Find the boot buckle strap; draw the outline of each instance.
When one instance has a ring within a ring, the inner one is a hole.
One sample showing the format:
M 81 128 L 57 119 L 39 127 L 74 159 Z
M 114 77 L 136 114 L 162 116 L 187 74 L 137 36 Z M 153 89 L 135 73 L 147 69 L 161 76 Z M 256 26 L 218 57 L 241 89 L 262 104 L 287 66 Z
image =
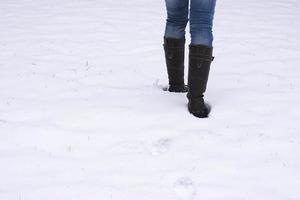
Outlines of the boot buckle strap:
M 212 62 L 215 58 L 214 56 L 210 56 L 200 55 L 191 55 L 190 57 L 194 59 L 196 59 L 200 61 Z

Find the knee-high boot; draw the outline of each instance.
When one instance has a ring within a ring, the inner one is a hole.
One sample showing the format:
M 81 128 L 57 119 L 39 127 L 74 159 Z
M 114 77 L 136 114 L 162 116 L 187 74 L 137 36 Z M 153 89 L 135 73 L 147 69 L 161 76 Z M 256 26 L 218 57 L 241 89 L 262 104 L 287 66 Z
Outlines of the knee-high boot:
M 188 99 L 188 109 L 190 113 L 197 117 L 202 118 L 208 117 L 210 110 L 210 106 L 204 102 L 204 94 L 206 90 L 207 83 L 210 69 L 211 62 L 213 61 L 214 57 L 212 56 L 213 52 L 213 48 L 207 46 L 201 45 L 190 45 L 189 50 L 189 63 L 188 82 L 188 86 L 189 90 L 187 95 Z
M 168 75 L 169 83 L 168 91 L 173 92 L 187 92 L 188 88 L 187 87 L 184 83 L 184 58 L 185 42 L 185 38 L 180 39 L 170 38 L 164 38 L 164 47 L 166 63 Z

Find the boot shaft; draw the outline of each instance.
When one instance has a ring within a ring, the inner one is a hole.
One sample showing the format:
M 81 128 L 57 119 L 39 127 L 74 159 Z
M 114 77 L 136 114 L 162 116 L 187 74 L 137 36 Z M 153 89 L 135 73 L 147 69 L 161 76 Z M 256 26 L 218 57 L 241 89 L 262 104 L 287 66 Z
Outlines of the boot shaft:
M 202 98 L 206 90 L 209 74 L 211 62 L 213 61 L 214 57 L 212 56 L 213 52 L 213 48 L 207 46 L 199 45 L 190 45 L 189 50 L 189 64 L 188 81 L 188 85 L 189 89 L 188 96 L 189 99 Z
M 168 38 L 164 38 L 164 47 L 166 63 L 170 87 L 173 86 L 177 87 L 177 86 L 181 87 L 184 86 L 184 58 L 185 42 L 185 38 L 180 39 Z

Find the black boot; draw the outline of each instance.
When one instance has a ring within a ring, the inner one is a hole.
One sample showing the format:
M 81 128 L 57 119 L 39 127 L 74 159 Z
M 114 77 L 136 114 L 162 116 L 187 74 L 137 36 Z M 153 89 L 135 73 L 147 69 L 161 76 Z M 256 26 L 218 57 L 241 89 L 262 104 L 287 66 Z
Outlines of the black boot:
M 201 118 L 205 118 L 209 116 L 210 110 L 210 106 L 204 102 L 203 95 L 206 90 L 207 83 L 209 74 L 210 66 L 214 58 L 212 55 L 213 49 L 207 46 L 199 45 L 190 45 L 189 58 L 189 66 L 188 81 L 188 85 L 189 91 L 187 95 L 189 101 L 188 104 L 188 108 L 189 112 L 195 116 Z
M 164 38 L 164 47 L 167 69 L 169 81 L 169 87 L 167 90 L 170 92 L 187 92 L 188 90 L 187 86 L 184 83 L 184 56 L 185 42 L 185 38 L 180 39 L 168 38 Z

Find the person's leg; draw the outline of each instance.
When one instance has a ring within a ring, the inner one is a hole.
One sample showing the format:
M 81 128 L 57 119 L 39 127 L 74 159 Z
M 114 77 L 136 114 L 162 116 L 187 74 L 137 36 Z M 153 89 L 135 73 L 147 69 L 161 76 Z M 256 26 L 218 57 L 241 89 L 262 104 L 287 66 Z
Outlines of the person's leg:
M 189 0 L 165 0 L 167 12 L 167 19 L 164 37 L 167 38 L 173 38 L 180 39 L 185 37 L 185 31 L 188 20 L 188 14 Z
M 171 92 L 187 92 L 187 88 L 184 82 L 184 60 L 185 38 L 185 30 L 188 20 L 188 8 L 189 0 L 166 0 L 166 4 L 167 12 L 168 16 L 166 26 L 164 38 L 164 46 L 166 63 L 169 81 L 169 86 L 167 90 Z
M 194 45 L 203 45 L 211 47 L 213 46 L 213 35 L 212 33 L 213 21 L 215 10 L 216 0 L 191 0 L 190 11 L 190 24 L 191 44 Z
M 204 101 L 204 94 L 206 90 L 207 83 L 210 69 L 210 65 L 213 59 L 213 50 L 212 45 L 213 41 L 212 28 L 216 0 L 191 0 L 190 13 L 190 24 L 191 42 L 189 50 L 189 65 L 188 84 L 189 90 L 187 96 L 189 101 L 188 105 L 188 109 L 190 113 L 197 117 L 202 118 L 207 117 L 210 111 L 210 107 Z

